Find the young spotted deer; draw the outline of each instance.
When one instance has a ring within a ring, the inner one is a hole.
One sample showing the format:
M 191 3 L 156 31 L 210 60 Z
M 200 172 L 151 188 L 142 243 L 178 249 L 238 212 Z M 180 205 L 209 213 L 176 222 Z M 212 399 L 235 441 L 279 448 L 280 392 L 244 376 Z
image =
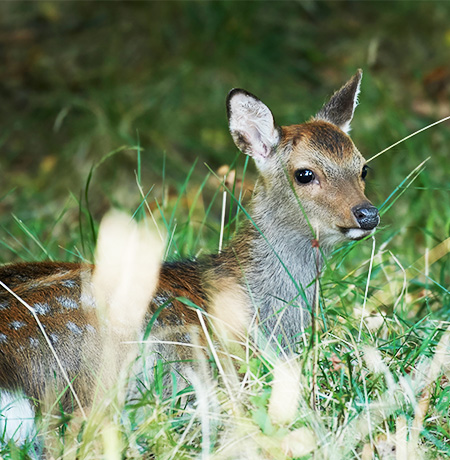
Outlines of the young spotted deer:
M 141 335 L 151 321 L 151 337 L 156 340 L 186 342 L 193 340 L 194 333 L 200 343 L 206 344 L 197 309 L 188 306 L 189 301 L 202 308 L 217 324 L 224 325 L 224 333 L 240 337 L 256 321 L 260 332 L 275 345 L 293 349 L 303 328 L 308 324 L 310 308 L 314 301 L 314 283 L 324 255 L 338 242 L 361 239 L 373 233 L 379 222 L 378 211 L 364 195 L 366 168 L 364 159 L 347 134 L 357 101 L 362 74 L 359 70 L 324 106 L 314 118 L 303 124 L 281 127 L 276 124 L 269 108 L 253 95 L 241 89 L 234 89 L 228 94 L 227 105 L 230 132 L 238 148 L 254 159 L 260 174 L 249 208 L 250 219 L 240 228 L 231 244 L 221 252 L 198 259 L 162 263 L 156 288 L 141 325 Z M 101 327 L 91 286 L 97 268 L 80 264 L 44 262 L 6 265 L 0 269 L 0 280 L 33 309 L 40 321 L 82 403 L 89 406 L 104 346 L 99 331 Z M 67 382 L 31 312 L 12 294 L 0 287 L 0 387 L 10 395 L 19 392 L 37 400 L 43 399 L 50 390 L 64 393 Z M 154 348 L 164 358 L 180 357 L 182 347 L 165 344 Z M 70 392 L 66 391 L 61 403 L 69 410 L 72 404 Z

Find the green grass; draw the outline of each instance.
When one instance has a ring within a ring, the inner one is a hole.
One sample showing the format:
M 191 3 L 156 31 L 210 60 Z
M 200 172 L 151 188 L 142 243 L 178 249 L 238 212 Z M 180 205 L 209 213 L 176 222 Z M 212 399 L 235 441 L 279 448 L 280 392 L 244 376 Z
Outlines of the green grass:
M 231 87 L 242 87 L 263 98 L 280 124 L 300 123 L 317 111 L 324 100 L 360 67 L 364 69 L 362 89 L 351 136 L 366 158 L 439 118 L 439 107 L 448 107 L 448 79 L 431 83 L 426 79 L 441 67 L 448 68 L 449 32 L 449 3 L 443 2 L 308 2 L 165 2 L 117 4 L 4 3 L 0 7 L 5 59 L 0 72 L 5 89 L 0 110 L 1 123 L 0 262 L 47 260 L 92 261 L 100 217 L 113 205 L 142 220 L 151 210 L 168 240 L 166 258 L 171 259 L 218 251 L 221 230 L 222 190 L 214 175 L 221 164 L 236 164 L 238 177 L 251 187 L 256 175 L 252 163 L 237 155 L 226 128 L 224 100 Z M 297 458 L 285 454 L 286 436 L 297 437 L 315 450 L 304 458 L 386 458 L 395 434 L 402 449 L 409 440 L 412 452 L 396 458 L 447 458 L 450 440 L 448 362 L 434 373 L 429 370 L 450 321 L 450 260 L 448 247 L 438 246 L 450 236 L 449 136 L 449 121 L 396 146 L 370 163 L 367 195 L 383 210 L 382 223 L 374 239 L 336 248 L 322 276 L 316 335 L 309 328 L 301 338 L 298 408 L 291 420 L 278 425 L 269 410 L 277 360 L 250 345 L 236 368 L 225 363 L 226 380 L 212 357 L 211 364 L 218 385 L 211 389 L 202 381 L 184 390 L 198 396 L 198 404 L 184 405 L 179 398 L 164 396 L 161 388 L 166 368 L 159 362 L 155 378 L 139 402 L 120 407 L 120 397 L 112 391 L 108 411 L 101 406 L 81 427 L 63 420 L 55 434 L 44 417 L 43 428 L 55 459 L 64 453 L 67 458 L 155 458 L 160 459 Z M 247 202 L 248 194 L 231 185 L 236 201 L 228 195 L 223 236 L 225 245 L 245 217 L 235 201 Z M 2 458 L 23 458 L 28 450 L 5 445 L 0 452 Z M 417 402 L 430 400 L 422 421 L 418 415 Z
M 284 370 L 282 384 L 275 379 L 280 366 L 277 356 L 250 343 L 236 360 L 229 354 L 210 355 L 214 386 L 201 378 L 193 379 L 193 386 L 179 391 L 171 376 L 172 393 L 170 397 L 162 390 L 164 375 L 170 370 L 159 361 L 140 399 L 121 407 L 119 394 L 125 383 L 118 383 L 105 403 L 96 408 L 82 427 L 63 421 L 56 435 L 43 423 L 46 440 L 53 439 L 50 449 L 54 457 L 76 458 L 122 458 L 193 459 L 264 458 L 273 459 L 296 458 L 388 458 L 384 452 L 391 450 L 397 441 L 397 450 L 410 449 L 404 458 L 446 458 L 450 453 L 450 433 L 448 377 L 448 328 L 450 324 L 449 259 L 448 245 L 438 253 L 433 249 L 443 241 L 441 227 L 449 218 L 449 213 L 441 214 L 439 205 L 430 207 L 427 201 L 415 197 L 431 193 L 427 181 L 434 176 L 427 162 L 426 169 L 417 165 L 399 181 L 396 188 L 384 191 L 383 224 L 373 239 L 338 247 L 328 262 L 321 281 L 316 334 L 309 328 L 298 338 L 302 345 L 296 363 L 288 372 Z M 142 177 L 136 172 L 136 194 L 141 202 L 129 212 L 141 217 L 151 209 L 163 232 L 170 236 L 165 256 L 171 259 L 218 249 L 222 195 L 219 181 L 208 173 L 199 185 L 191 183 L 195 163 L 176 193 L 153 196 L 151 187 L 144 187 Z M 88 208 L 90 188 L 98 172 L 120 149 L 106 156 L 93 166 L 80 199 L 71 198 L 50 230 L 43 221 L 27 223 L 13 217 L 20 236 L 9 236 L 3 246 L 24 260 L 61 258 L 59 236 L 66 214 L 79 211 L 80 222 L 66 234 L 64 255 L 71 260 L 91 260 L 98 224 Z M 287 401 L 278 403 L 282 415 L 297 404 L 297 411 L 281 423 L 270 404 L 274 392 L 284 392 L 290 380 L 295 390 Z M 246 218 L 228 195 L 224 239 L 232 238 L 237 221 Z M 21 458 L 27 450 L 8 445 L 1 449 L 3 458 Z M 420 155 L 423 140 L 418 137 L 409 141 L 410 154 Z M 404 207 L 410 208 L 409 229 L 405 221 L 396 221 L 395 214 Z M 238 158 L 238 178 L 247 169 L 247 163 Z M 180 394 L 194 395 L 195 403 L 186 404 Z M 136 154 L 136 171 L 139 171 L 140 148 L 131 148 Z M 234 195 L 238 201 L 243 195 L 235 183 Z M 436 351 L 440 342 L 446 354 Z

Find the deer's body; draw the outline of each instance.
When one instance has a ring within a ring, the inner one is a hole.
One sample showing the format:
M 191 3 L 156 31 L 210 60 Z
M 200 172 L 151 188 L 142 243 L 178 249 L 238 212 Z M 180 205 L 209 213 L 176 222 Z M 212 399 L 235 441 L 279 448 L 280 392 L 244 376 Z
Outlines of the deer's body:
M 289 321 L 281 321 L 285 335 L 293 336 L 301 331 L 300 326 L 308 324 L 308 314 L 297 285 L 305 285 L 306 299 L 312 304 L 314 289 L 313 282 L 317 274 L 316 262 L 317 254 L 309 239 L 303 239 L 290 235 L 289 246 L 269 248 L 264 238 L 252 226 L 248 226 L 245 239 L 227 248 L 222 254 L 207 256 L 197 261 L 192 260 L 164 263 L 161 268 L 159 283 L 153 300 L 149 306 L 143 329 L 161 305 L 166 305 L 155 317 L 151 336 L 164 340 L 189 334 L 194 329 L 200 330 L 199 320 L 195 310 L 176 298 L 184 298 L 204 309 L 207 313 L 228 323 L 235 333 L 243 333 L 254 315 L 257 304 L 260 308 L 260 318 L 266 318 L 264 328 L 271 331 L 278 317 L 273 313 L 286 307 L 285 303 L 276 299 L 296 299 L 283 315 Z M 95 369 L 99 366 L 102 354 L 102 343 L 96 301 L 90 288 L 94 266 L 49 262 L 6 265 L 0 268 L 0 279 L 24 301 L 34 309 L 61 361 L 83 403 L 88 404 L 92 396 L 90 389 L 96 385 Z M 22 303 L 5 290 L 0 290 L 0 387 L 12 391 L 20 390 L 37 401 L 43 399 L 51 389 L 59 394 L 67 386 L 63 376 L 34 318 Z M 242 294 L 237 308 L 247 307 L 246 311 L 236 312 L 232 303 L 226 311 L 219 311 L 214 298 L 223 296 L 227 299 L 231 291 L 234 295 L 237 291 Z M 63 402 L 67 411 L 73 403 L 68 392 Z M 251 263 L 258 255 L 269 262 L 264 265 Z M 270 240 L 270 231 L 264 235 Z
M 228 112 L 231 133 L 237 146 L 255 159 L 260 175 L 249 209 L 250 219 L 239 231 L 232 243 L 220 254 L 207 256 L 202 259 L 163 264 L 154 298 L 149 304 L 142 331 L 153 317 L 152 336 L 165 341 L 176 335 L 178 340 L 189 340 L 192 331 L 201 331 L 197 311 L 176 298 L 185 298 L 202 308 L 235 335 L 243 334 L 255 320 L 272 340 L 292 348 L 298 340 L 297 336 L 309 321 L 308 312 L 314 301 L 314 283 L 320 271 L 323 256 L 339 241 L 361 238 L 372 233 L 378 224 L 378 213 L 364 195 L 365 162 L 346 132 L 354 112 L 361 76 L 359 71 L 323 108 L 313 120 L 305 124 L 279 128 L 275 123 L 271 112 L 261 101 L 243 90 L 233 90 L 228 97 Z M 60 263 L 28 263 L 11 265 L 0 268 L 0 280 L 4 283 L 35 310 L 78 393 L 84 403 L 89 403 L 103 347 L 95 299 L 90 288 L 94 267 Z M 30 312 L 8 292 L 0 289 L 0 387 L 9 391 L 20 391 L 33 398 L 43 399 L 51 386 L 63 391 L 66 384 L 43 336 Z M 161 347 L 161 353 L 174 354 L 167 348 Z M 71 402 L 69 394 L 64 402 L 67 409 Z

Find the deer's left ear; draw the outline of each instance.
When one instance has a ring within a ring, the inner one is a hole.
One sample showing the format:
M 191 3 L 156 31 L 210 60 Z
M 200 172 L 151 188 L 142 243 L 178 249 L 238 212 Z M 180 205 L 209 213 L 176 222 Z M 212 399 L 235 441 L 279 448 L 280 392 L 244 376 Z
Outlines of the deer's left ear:
M 329 101 L 324 105 L 315 118 L 317 120 L 323 120 L 331 123 L 337 126 L 347 134 L 350 130 L 350 123 L 353 117 L 354 111 L 358 102 L 357 98 L 360 91 L 360 85 L 362 77 L 362 71 L 360 68 L 355 75 L 340 89 L 333 95 Z
M 242 89 L 232 89 L 228 95 L 227 100 L 227 110 L 230 132 L 237 147 L 244 153 L 253 157 L 259 166 L 269 157 L 280 140 L 279 128 L 275 123 L 273 116 L 269 108 L 255 96 Z

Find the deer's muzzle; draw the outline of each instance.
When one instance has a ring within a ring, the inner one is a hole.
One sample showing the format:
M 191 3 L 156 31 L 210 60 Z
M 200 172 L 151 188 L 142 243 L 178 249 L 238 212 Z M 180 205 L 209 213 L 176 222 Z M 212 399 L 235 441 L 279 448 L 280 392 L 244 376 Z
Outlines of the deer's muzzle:
M 361 205 L 355 206 L 352 210 L 354 216 L 361 229 L 366 230 L 373 230 L 379 224 L 380 220 L 378 209 L 372 205 L 368 204 Z

